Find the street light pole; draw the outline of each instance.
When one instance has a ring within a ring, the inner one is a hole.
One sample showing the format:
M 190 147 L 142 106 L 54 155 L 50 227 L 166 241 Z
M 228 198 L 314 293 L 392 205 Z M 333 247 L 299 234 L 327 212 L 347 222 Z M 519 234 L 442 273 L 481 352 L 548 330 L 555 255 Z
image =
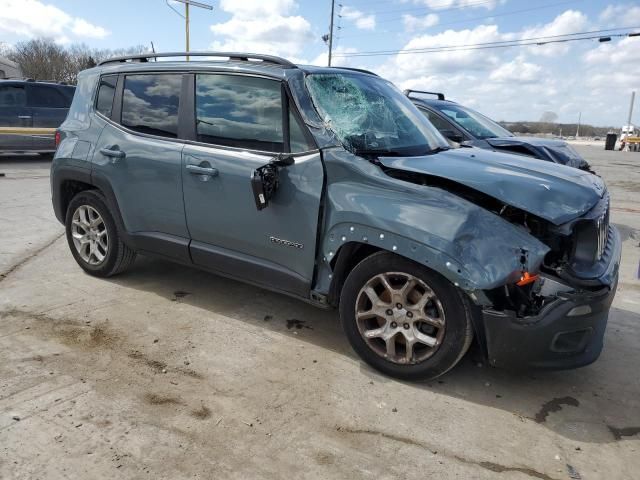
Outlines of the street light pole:
M 331 5 L 330 31 L 329 33 L 328 46 L 329 51 L 328 52 L 328 64 L 329 68 L 331 66 L 332 56 L 333 38 L 334 22 L 334 14 L 335 0 L 332 0 Z
M 186 59 L 189 62 L 189 57 L 188 53 L 190 50 L 190 5 L 208 10 L 212 10 L 214 8 L 210 5 L 199 2 L 191 0 L 174 0 L 185 4 L 185 43 L 186 47 L 185 51 L 187 52 Z M 167 4 L 173 9 L 169 4 L 167 0 Z

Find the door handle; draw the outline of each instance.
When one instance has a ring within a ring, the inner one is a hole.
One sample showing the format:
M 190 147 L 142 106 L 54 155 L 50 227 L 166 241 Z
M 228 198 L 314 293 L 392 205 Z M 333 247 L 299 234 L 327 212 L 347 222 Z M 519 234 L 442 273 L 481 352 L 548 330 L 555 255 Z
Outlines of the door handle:
M 30 115 L 19 115 L 18 118 L 21 119 L 30 119 L 33 117 Z
M 217 176 L 218 174 L 218 169 L 210 167 L 203 167 L 196 165 L 190 164 L 186 164 L 186 168 L 190 173 L 198 175 Z
M 104 147 L 99 150 L 102 155 L 113 158 L 115 162 L 115 160 L 124 158 L 126 155 L 124 151 L 120 150 L 118 146 L 114 145 L 115 146 L 110 146 Z

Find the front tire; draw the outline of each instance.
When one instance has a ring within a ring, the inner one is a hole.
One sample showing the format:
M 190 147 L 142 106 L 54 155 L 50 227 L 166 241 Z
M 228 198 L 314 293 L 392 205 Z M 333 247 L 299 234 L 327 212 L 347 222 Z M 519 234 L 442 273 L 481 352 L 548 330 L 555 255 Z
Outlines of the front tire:
M 122 272 L 129 268 L 135 259 L 136 253 L 123 242 L 112 214 L 107 206 L 104 196 L 96 190 L 89 190 L 78 193 L 70 202 L 66 214 L 65 223 L 67 240 L 74 259 L 85 272 L 98 277 L 108 277 Z
M 379 252 L 364 259 L 349 273 L 342 290 L 340 300 L 340 315 L 343 328 L 351 345 L 363 360 L 374 368 L 394 377 L 410 380 L 421 380 L 432 379 L 444 374 L 456 365 L 469 348 L 473 337 L 470 313 L 467 302 L 458 289 L 443 277 L 425 267 L 388 252 Z

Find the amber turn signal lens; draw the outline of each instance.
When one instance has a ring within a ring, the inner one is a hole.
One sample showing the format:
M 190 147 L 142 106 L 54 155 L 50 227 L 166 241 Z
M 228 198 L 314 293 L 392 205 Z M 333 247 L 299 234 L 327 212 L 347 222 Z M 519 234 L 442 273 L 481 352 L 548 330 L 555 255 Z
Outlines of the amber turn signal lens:
M 516 284 L 516 285 L 520 286 L 524 286 L 531 283 L 535 282 L 539 277 L 539 275 L 537 274 L 529 274 L 531 273 L 524 271 L 520 279 Z

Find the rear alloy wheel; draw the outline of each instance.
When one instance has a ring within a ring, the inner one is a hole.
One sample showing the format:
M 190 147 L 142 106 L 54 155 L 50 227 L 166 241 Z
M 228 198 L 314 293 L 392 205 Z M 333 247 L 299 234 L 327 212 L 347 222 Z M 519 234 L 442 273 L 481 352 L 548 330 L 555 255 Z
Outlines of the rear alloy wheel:
M 71 251 L 77 263 L 88 273 L 95 276 L 106 277 L 125 271 L 135 260 L 136 253 L 124 243 L 112 214 L 102 193 L 96 190 L 89 190 L 78 193 L 68 205 L 65 222 L 67 239 Z
M 379 252 L 363 260 L 351 271 L 344 284 L 340 300 L 340 315 L 344 330 L 354 350 L 371 366 L 394 377 L 413 380 L 430 379 L 442 375 L 455 366 L 467 351 L 473 338 L 470 311 L 468 301 L 458 289 L 443 277 L 429 269 L 397 255 L 385 252 Z
M 88 205 L 81 205 L 74 211 L 72 219 L 71 234 L 75 248 L 81 258 L 90 265 L 96 266 L 102 263 L 105 259 L 107 255 L 109 247 L 109 237 L 104 221 L 96 209 Z

